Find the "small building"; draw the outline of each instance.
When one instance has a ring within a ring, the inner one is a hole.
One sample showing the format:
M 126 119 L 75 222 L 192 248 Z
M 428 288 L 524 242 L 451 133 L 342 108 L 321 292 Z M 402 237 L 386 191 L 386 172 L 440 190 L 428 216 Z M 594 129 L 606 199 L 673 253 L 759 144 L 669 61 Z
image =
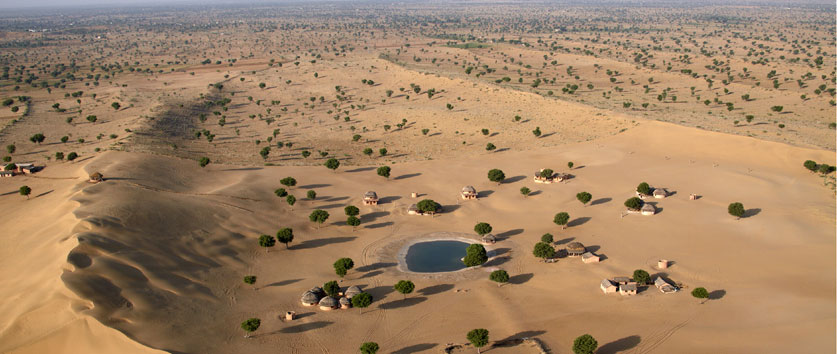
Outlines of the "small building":
M 362 291 L 359 286 L 354 285 L 352 286 L 351 286 L 346 290 L 344 294 L 346 298 L 350 300 L 350 299 L 356 295 L 361 293 Z
M 287 311 L 285 315 L 285 320 L 290 321 L 295 320 L 296 318 L 296 312 L 292 311 Z
M 628 277 L 614 277 L 613 280 L 616 283 L 620 285 L 629 283 L 631 279 Z
M 414 192 L 411 193 L 411 198 L 418 198 L 419 194 L 420 193 Z
M 14 175 L 14 171 L 8 171 L 2 170 L 4 171 L 0 171 L 0 177 L 13 177 Z
M 477 199 L 478 195 L 477 191 L 476 190 L 473 186 L 464 186 L 461 191 L 461 195 L 462 199 L 468 200 Z
M 18 173 L 22 173 L 29 174 L 33 173 L 35 171 L 35 167 L 34 164 L 30 163 L 16 163 L 15 165 Z
M 301 302 L 303 306 L 313 306 L 317 304 L 318 304 L 321 299 L 320 295 L 309 290 L 304 293 L 301 298 Z
M 363 203 L 365 205 L 377 205 L 379 200 L 377 194 L 373 191 L 369 191 L 364 194 Z
M 587 263 L 596 263 L 600 262 L 600 256 L 596 255 L 591 252 L 586 252 L 581 255 L 582 262 Z
M 618 289 L 617 285 L 612 282 L 612 281 L 608 279 L 605 279 L 601 281 L 600 287 L 604 294 L 615 293 Z
M 543 172 L 547 169 L 541 169 L 534 173 L 533 180 L 536 183 L 551 184 L 549 183 L 559 182 L 563 179 L 561 173 L 555 174 L 557 173 L 548 174 L 546 177 Z
M 654 285 L 663 293 L 673 293 L 679 290 L 673 285 L 667 282 L 661 277 L 657 277 L 654 281 Z
M 650 215 L 654 215 L 656 213 L 656 209 L 653 205 L 648 203 L 644 203 L 640 210 L 641 214 L 646 216 Z
M 637 283 L 633 282 L 630 282 L 626 284 L 621 284 L 619 287 L 619 291 L 621 295 L 625 296 L 630 295 L 636 295 L 637 293 Z
M 658 269 L 667 269 L 669 264 L 668 260 L 663 259 L 658 261 Z
M 586 252 L 586 248 L 582 243 L 578 242 L 572 242 L 567 245 L 566 249 L 567 251 L 567 255 L 573 257 L 580 256 Z
M 104 181 L 104 178 L 102 174 L 98 172 L 95 172 L 89 176 L 89 182 L 94 183 L 96 183 Z
M 694 194 L 690 194 L 689 199 L 690 200 L 697 200 L 698 196 L 697 195 L 693 193 Z
M 345 297 L 341 297 L 339 300 L 339 305 L 341 309 L 348 309 L 351 307 L 351 303 L 349 299 Z
M 653 197 L 657 199 L 661 199 L 667 197 L 668 193 L 665 189 L 661 188 L 655 188 L 653 192 L 652 193 Z
M 411 204 L 413 205 L 409 206 L 407 211 L 409 215 L 418 215 L 422 213 L 418 210 L 418 208 L 416 204 L 415 204 Z
M 319 308 L 324 311 L 329 311 L 338 308 L 339 306 L 338 300 L 335 298 L 330 296 L 326 296 L 319 301 Z
M 491 234 L 487 234 L 482 237 L 482 243 L 486 245 L 491 245 L 496 243 L 496 241 L 497 241 L 495 236 Z

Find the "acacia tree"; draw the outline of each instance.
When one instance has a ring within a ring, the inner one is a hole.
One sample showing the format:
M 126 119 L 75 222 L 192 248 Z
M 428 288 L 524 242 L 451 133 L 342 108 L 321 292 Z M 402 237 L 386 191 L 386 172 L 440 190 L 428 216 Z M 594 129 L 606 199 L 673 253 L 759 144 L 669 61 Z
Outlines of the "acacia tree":
M 478 266 L 486 262 L 488 258 L 487 257 L 487 253 L 484 247 L 480 244 L 472 244 L 467 247 L 465 256 L 463 260 L 464 264 L 468 267 Z
M 210 160 L 208 157 L 201 157 L 199 160 L 199 166 L 202 168 L 206 167 L 211 161 Z
M 543 242 L 539 242 L 534 245 L 533 255 L 537 257 L 541 258 L 545 260 L 553 258 L 555 255 L 555 250 L 550 244 Z
M 427 213 L 435 214 L 440 207 L 438 203 L 437 203 L 431 199 L 425 199 L 417 203 L 417 208 L 420 212 Z
M 474 329 L 467 333 L 467 337 L 468 341 L 477 349 L 478 353 L 481 353 L 480 348 L 488 344 L 489 338 L 489 331 L 486 329 L 480 328 L 478 329 Z
M 633 210 L 638 210 L 642 207 L 644 203 L 640 198 L 636 197 L 632 197 L 632 198 L 627 199 L 624 204 L 628 209 Z
M 266 253 L 270 250 L 268 249 L 274 246 L 276 242 L 275 238 L 269 235 L 264 235 L 264 234 L 259 237 L 258 241 L 260 246 L 266 249 Z
M 479 236 L 483 236 L 491 232 L 492 228 L 490 224 L 483 222 L 479 222 L 481 223 L 476 224 L 474 228 L 474 230 Z
M 577 337 L 574 341 L 572 349 L 575 354 L 593 354 L 598 347 L 598 343 L 592 336 L 588 334 L 584 334 L 584 335 Z
M 498 185 L 502 183 L 505 179 L 505 175 L 502 170 L 497 169 L 493 169 L 489 171 L 488 172 L 488 178 L 490 181 L 498 183 Z
M 291 228 L 283 228 L 277 231 L 277 237 L 276 237 L 278 241 L 286 245 L 286 250 L 287 248 L 288 250 L 289 246 L 288 244 L 292 242 L 294 238 L 293 231 Z
M 325 166 L 330 169 L 334 171 L 339 167 L 340 163 L 337 159 L 333 158 L 329 158 L 325 163 Z
M 290 205 L 292 208 L 296 201 L 296 199 L 293 195 L 288 195 L 286 198 L 286 202 Z
M 644 182 L 643 182 L 638 185 L 636 190 L 639 194 L 644 195 L 650 195 L 651 193 L 651 189 L 648 183 Z
M 547 243 L 548 244 L 552 244 L 554 241 L 553 235 L 549 233 L 546 233 L 541 236 L 541 242 Z
M 394 289 L 403 295 L 405 295 L 404 296 L 405 301 L 408 294 L 412 293 L 415 288 L 415 287 L 414 283 L 408 280 L 400 280 L 394 285 Z
M 348 217 L 347 218 L 347 225 L 349 225 L 353 227 L 353 231 L 355 231 L 357 226 L 359 226 L 361 223 L 361 219 L 355 216 L 350 216 Z
M 812 172 L 814 172 L 816 171 L 818 166 L 816 162 L 812 160 L 806 160 L 803 165 L 805 168 Z
M 328 219 L 329 215 L 325 210 L 317 209 L 316 208 L 309 216 L 309 220 L 312 222 L 316 222 L 318 226 L 322 224 Z
M 341 277 L 341 278 L 345 276 L 349 270 L 353 268 L 354 264 L 353 260 L 350 258 L 341 258 L 334 262 L 333 267 L 337 275 Z
M 337 281 L 330 281 L 323 284 L 323 291 L 329 296 L 335 297 L 339 294 L 340 288 L 340 287 Z
M 572 169 L 574 165 L 575 164 L 571 161 L 567 163 L 568 168 L 571 169 Z
M 581 192 L 576 195 L 576 196 L 579 201 L 583 203 L 582 204 L 586 206 L 588 202 L 592 199 L 592 195 L 590 193 L 586 192 Z
M 349 205 L 344 208 L 344 213 L 345 211 L 346 216 L 355 216 L 359 215 L 359 208 L 358 208 L 355 206 Z
M 289 188 L 289 189 L 297 184 L 297 181 L 292 177 L 286 177 L 280 180 L 280 184 L 281 184 Z
M 638 269 L 633 272 L 633 280 L 639 284 L 644 285 L 648 284 L 651 280 L 651 278 L 648 272 L 644 270 L 640 269 Z
M 558 212 L 554 217 L 553 222 L 557 225 L 561 226 L 563 230 L 564 229 L 565 229 L 570 217 L 568 213 L 566 212 Z
M 378 175 L 386 178 L 389 179 L 391 170 L 392 169 L 388 166 L 382 166 L 377 168 L 377 173 Z
M 256 331 L 260 326 L 260 319 L 258 318 L 250 318 L 241 323 L 241 327 L 245 332 L 245 338 L 249 338 L 250 337 L 250 333 Z
M 489 278 L 493 281 L 498 283 L 498 288 L 509 281 L 509 277 L 508 273 L 504 270 L 498 270 L 491 272 Z
M 19 188 L 19 194 L 23 196 L 26 196 L 28 200 L 31 193 L 31 188 L 28 186 L 24 185 Z
M 360 314 L 362 314 L 362 309 L 367 307 L 372 304 L 373 298 L 371 294 L 364 292 L 354 295 L 351 300 L 352 306 L 360 309 Z
M 360 350 L 361 354 L 376 354 L 379 349 L 379 345 L 377 343 L 373 342 L 366 342 L 361 345 Z
M 701 304 L 705 303 L 706 299 L 708 299 L 709 295 L 708 291 L 704 288 L 703 287 L 699 287 L 692 290 L 691 294 L 692 296 L 699 299 L 702 299 Z
M 258 278 L 254 275 L 248 275 L 243 278 L 244 283 L 251 285 L 254 285 L 257 279 Z
M 314 190 L 308 190 L 307 193 L 307 198 L 311 200 L 313 200 L 315 199 L 317 194 L 316 193 Z
M 528 196 L 531 192 L 531 191 L 527 186 L 526 188 L 525 186 L 520 189 L 521 194 L 525 197 L 529 197 Z
M 733 202 L 735 203 L 731 203 L 728 207 L 728 213 L 733 216 L 734 216 L 738 219 L 735 220 L 738 220 L 745 215 L 745 210 L 743 204 L 739 202 Z

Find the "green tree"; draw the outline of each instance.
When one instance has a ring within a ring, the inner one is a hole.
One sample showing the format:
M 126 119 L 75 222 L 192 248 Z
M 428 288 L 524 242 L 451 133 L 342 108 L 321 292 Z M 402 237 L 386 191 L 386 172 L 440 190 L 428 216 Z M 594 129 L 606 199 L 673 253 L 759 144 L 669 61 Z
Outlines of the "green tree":
M 388 179 L 390 176 L 391 168 L 388 166 L 380 166 L 382 167 L 378 167 L 377 172 L 378 175 L 384 177 Z
M 386 156 L 388 151 L 387 150 L 386 148 L 382 148 L 378 150 L 380 151 L 379 152 L 380 156 Z
M 265 248 L 266 252 L 268 252 L 269 248 L 273 247 L 276 243 L 276 239 L 273 237 L 269 235 L 261 235 L 258 240 L 260 246 Z
M 479 222 L 481 223 L 476 224 L 474 228 L 474 230 L 478 235 L 483 236 L 486 234 L 490 233 L 492 230 L 492 228 L 490 224 L 483 222 Z
M 554 171 L 551 169 L 547 168 L 545 169 L 544 169 L 539 172 L 539 176 L 542 178 L 550 178 L 554 175 Z
M 244 283 L 251 285 L 254 285 L 257 279 L 257 277 L 253 275 L 248 275 L 243 278 Z
M 482 245 L 478 244 L 472 244 L 467 247 L 466 251 L 466 255 L 463 260 L 464 264 L 468 267 L 478 266 L 486 262 L 488 258 L 487 257 L 487 253 L 485 249 Z
M 557 225 L 561 226 L 563 230 L 564 229 L 565 229 L 570 217 L 568 213 L 566 212 L 558 212 L 554 217 L 553 222 Z
M 267 159 L 271 150 L 269 146 L 264 146 L 259 153 L 263 159 Z
M 831 166 L 827 164 L 823 163 L 823 164 L 818 165 L 817 170 L 820 174 L 824 175 L 828 174 L 834 170 L 834 166 Z
M 316 193 L 314 190 L 308 190 L 307 193 L 307 198 L 311 200 L 313 200 L 315 199 L 317 194 Z
M 323 284 L 323 290 L 328 296 L 337 297 L 340 291 L 340 287 L 337 281 L 330 281 Z
M 407 295 L 413 292 L 415 288 L 415 287 L 414 283 L 408 280 L 400 280 L 394 285 L 394 289 L 398 292 L 404 295 L 404 299 L 406 299 Z
M 543 242 L 539 242 L 535 244 L 533 251 L 533 255 L 540 258 L 544 259 L 544 260 L 553 258 L 555 255 L 555 250 L 550 244 Z
M 636 190 L 639 194 L 644 195 L 651 195 L 651 189 L 648 183 L 644 182 L 642 182 L 637 186 Z
M 201 157 L 199 160 L 199 166 L 202 168 L 206 167 L 210 162 L 210 159 L 207 157 Z
M 309 157 L 311 153 L 307 150 L 303 150 L 301 153 L 302 157 L 307 159 L 307 157 Z
M 16 150 L 16 146 L 13 144 L 11 144 L 6 146 L 6 149 L 9 154 L 14 154 Z
M 356 142 L 360 140 L 362 137 L 361 135 L 357 134 L 355 134 L 354 136 L 353 134 L 352 141 Z
M 738 219 L 739 219 L 745 215 L 745 210 L 743 204 L 739 202 L 733 202 L 735 203 L 731 203 L 728 207 L 728 213 L 733 216 L 734 216 Z
M 554 241 L 553 235 L 549 233 L 546 233 L 541 236 L 541 242 L 549 244 L 552 244 Z
M 639 284 L 644 285 L 650 283 L 651 279 L 650 275 L 647 271 L 640 269 L 638 269 L 633 272 L 633 280 Z
M 527 186 L 526 188 L 525 186 L 520 189 L 520 193 L 526 197 L 531 193 L 531 191 Z
M 349 225 L 353 227 L 353 232 L 361 223 L 361 219 L 356 216 L 348 216 L 347 219 L 347 225 Z
M 277 197 L 285 197 L 288 195 L 287 191 L 283 188 L 279 188 L 274 191 Z
M 280 184 L 281 184 L 289 188 L 294 186 L 298 183 L 297 182 L 293 177 L 286 177 L 280 180 Z
M 289 247 L 288 244 L 292 242 L 294 238 L 293 231 L 293 229 L 289 228 L 283 228 L 277 231 L 277 235 L 276 237 L 278 241 L 286 245 L 286 249 L 290 248 Z
M 435 214 L 439 208 L 439 204 L 434 201 L 430 199 L 425 199 L 417 203 L 417 209 L 421 212 L 426 213 Z
M 501 286 L 509 281 L 509 277 L 508 273 L 504 270 L 498 270 L 491 272 L 489 278 L 493 281 L 498 283 L 498 287 Z
M 368 156 L 372 156 L 371 155 L 373 152 L 374 151 L 370 148 L 365 148 L 363 151 L 364 154 Z
M 815 161 L 811 160 L 806 160 L 803 165 L 805 168 L 812 172 L 815 172 L 817 169 L 818 165 Z
M 491 169 L 488 173 L 488 179 L 493 182 L 500 184 L 504 181 L 505 177 L 505 175 L 502 170 L 496 169 Z
M 481 353 L 480 348 L 488 344 L 489 338 L 489 332 L 487 329 L 479 328 L 480 329 L 475 329 L 468 332 L 467 337 L 468 341 L 477 349 L 478 353 Z
M 636 197 L 632 197 L 632 198 L 627 199 L 624 204 L 628 209 L 633 210 L 638 210 L 642 207 L 644 203 L 640 198 Z
M 496 149 L 496 147 L 495 145 L 491 143 L 487 143 L 486 147 L 486 151 L 492 151 Z
M 34 143 L 40 144 L 41 143 L 45 140 L 45 138 L 44 134 L 40 133 L 37 133 L 30 137 L 30 141 Z
M 537 128 L 531 132 L 537 137 L 540 137 L 542 133 L 541 132 L 541 131 L 539 127 L 535 127 Z
M 365 292 L 361 292 L 351 298 L 352 306 L 360 309 L 360 313 L 362 314 L 362 309 L 367 307 L 371 305 L 373 298 L 370 294 Z
M 704 288 L 703 287 L 699 287 L 692 290 L 691 295 L 696 298 L 704 300 L 700 303 L 702 304 L 708 299 L 709 295 L 708 291 Z
M 340 163 L 337 159 L 333 158 L 329 158 L 325 163 L 325 166 L 330 169 L 334 171 L 339 167 Z
M 349 205 L 344 208 L 344 211 L 347 216 L 355 216 L 359 215 L 359 209 L 355 206 Z
M 114 110 L 119 110 L 121 106 L 118 102 L 113 102 L 111 105 Z
M 575 354 L 593 354 L 598 347 L 598 343 L 592 336 L 588 334 L 584 334 L 584 335 L 577 337 L 574 341 L 572 349 Z
M 63 160 L 64 158 L 64 153 L 62 152 L 56 152 L 55 155 L 56 160 Z
M 570 162 L 567 163 L 568 168 L 571 169 L 573 168 L 574 164 L 574 163 L 570 161 Z
M 241 328 L 246 332 L 245 337 L 245 338 L 249 338 L 251 332 L 253 332 L 257 330 L 260 326 L 260 319 L 258 318 L 250 318 L 241 323 Z
M 60 138 L 60 140 L 62 143 L 66 143 L 69 139 L 69 137 L 68 136 L 64 136 Z
M 78 154 L 75 152 L 70 152 L 66 157 L 68 161 L 72 161 L 78 158 Z
M 286 201 L 292 208 L 296 201 L 296 198 L 292 195 L 288 195 L 286 198 Z
M 94 123 L 97 121 L 97 116 L 95 115 L 88 115 L 86 118 L 89 122 Z
M 773 106 L 772 105 L 771 110 L 778 113 L 782 112 L 783 108 L 783 106 L 776 105 L 778 106 Z
M 592 195 L 590 193 L 586 192 L 581 192 L 576 195 L 577 199 L 581 202 L 586 206 L 588 202 L 592 199 Z
M 32 190 L 31 189 L 29 186 L 24 185 L 19 188 L 19 194 L 23 196 L 26 196 L 28 200 L 30 195 Z
M 309 216 L 309 220 L 312 222 L 316 222 L 318 225 L 319 229 L 319 225 L 323 223 L 328 219 L 329 215 L 325 210 L 317 209 L 312 212 Z
M 376 354 L 379 349 L 379 345 L 377 343 L 373 342 L 366 342 L 361 345 L 360 350 L 361 354 Z M 388 93 L 391 94 L 392 90 L 388 90 Z
M 334 262 L 333 267 L 335 271 L 338 276 L 343 277 L 347 274 L 348 270 L 352 269 L 354 265 L 352 258 L 341 258 Z

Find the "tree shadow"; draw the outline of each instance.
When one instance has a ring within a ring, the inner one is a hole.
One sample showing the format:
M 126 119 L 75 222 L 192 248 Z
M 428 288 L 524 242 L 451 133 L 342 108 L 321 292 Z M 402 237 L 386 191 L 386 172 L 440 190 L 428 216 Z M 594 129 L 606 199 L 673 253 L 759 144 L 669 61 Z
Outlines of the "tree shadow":
M 332 244 L 349 242 L 357 238 L 352 236 L 350 237 L 337 237 L 306 240 L 289 248 L 299 250 L 304 249 L 316 248 Z
M 364 167 L 360 168 L 356 168 L 351 170 L 344 171 L 350 173 L 357 172 L 361 172 L 374 170 L 377 168 L 373 167 Z
M 375 212 L 361 215 L 361 220 L 365 222 L 374 222 L 376 219 L 390 215 L 390 212 L 386 211 L 377 211 L 379 212 Z
M 607 197 L 609 198 L 602 198 L 592 201 L 590 205 L 592 206 L 595 205 L 604 204 L 613 200 L 612 199 L 612 198 Z
M 503 342 L 518 339 L 530 338 L 538 336 L 546 333 L 546 331 L 542 331 L 538 330 L 540 331 L 526 331 L 520 332 L 503 339 L 496 341 L 499 342 Z
M 754 209 L 749 209 L 745 210 L 743 217 L 743 218 L 747 218 L 752 217 L 759 214 L 760 213 L 762 209 L 758 208 L 752 208 Z
M 423 174 L 421 173 L 413 173 L 411 174 L 407 174 L 401 175 L 397 177 L 393 178 L 393 180 L 399 180 L 406 179 L 419 176 Z
M 640 343 L 641 339 L 639 335 L 634 335 L 619 339 L 615 341 L 605 344 L 598 348 L 596 352 L 598 354 L 610 354 L 625 351 L 631 349 L 635 347 Z
M 500 233 L 496 234 L 495 237 L 499 240 L 504 240 L 512 236 L 522 234 L 524 231 L 524 229 L 512 229 L 514 230 L 510 230 Z
M 394 292 L 393 286 L 389 285 L 390 286 L 378 286 L 373 288 L 369 288 L 364 291 L 366 292 L 373 296 L 374 299 L 382 299 L 387 295 L 393 292 Z
M 302 189 L 309 189 L 322 188 L 329 187 L 332 185 L 330 184 L 309 184 L 311 185 L 306 185 L 297 187 L 297 188 Z
M 427 296 L 438 294 L 447 291 L 452 290 L 455 286 L 452 284 L 440 284 L 426 287 L 419 290 L 418 289 L 418 293 Z
M 390 203 L 396 200 L 398 200 L 402 198 L 401 196 L 388 196 L 379 199 L 378 204 L 383 204 Z
M 708 296 L 708 299 L 713 300 L 718 300 L 724 297 L 726 293 L 726 291 L 724 290 L 717 290 L 710 292 Z
M 492 190 L 484 190 L 478 192 L 478 198 L 483 198 L 488 196 L 494 193 L 494 191 Z
M 284 333 L 300 333 L 312 330 L 323 328 L 332 324 L 334 322 L 326 321 L 318 321 L 316 322 L 306 323 L 294 326 L 287 327 L 280 330 L 279 332 Z
M 263 288 L 277 286 L 282 286 L 287 285 L 301 281 L 302 279 L 288 279 L 282 281 L 276 282 L 263 286 Z
M 568 243 L 574 240 L 576 238 L 574 237 L 570 237 L 566 238 L 559 240 L 555 242 L 556 245 L 560 245 Z
M 402 348 L 396 351 L 392 352 L 392 354 L 407 354 L 416 353 L 429 350 L 439 345 L 435 343 L 424 343 L 422 344 L 417 344 Z
M 264 168 L 260 167 L 246 167 L 242 168 L 234 168 L 219 170 L 220 171 L 252 171 L 261 170 Z
M 386 310 L 406 307 L 418 304 L 427 300 L 427 297 L 409 297 L 411 298 L 395 300 L 385 303 L 380 304 L 379 308 Z
M 316 313 L 314 312 L 308 312 L 304 313 L 296 314 L 295 318 L 298 319 L 300 319 L 312 316 Z M 280 316 L 283 317 L 284 317 L 284 315 Z
M 457 210 L 462 206 L 460 205 L 446 205 L 442 206 L 442 211 L 445 212 L 452 212 Z
M 532 279 L 535 275 L 532 273 L 528 273 L 524 274 L 520 274 L 513 276 L 509 278 L 509 283 L 517 285 L 525 283 Z
M 383 271 L 379 270 L 375 271 L 372 271 L 361 276 L 359 279 L 370 278 L 384 273 Z
M 529 194 L 529 196 L 536 196 L 542 194 L 542 191 L 540 190 L 536 190 L 538 191 L 534 191 Z
M 527 176 L 519 175 L 521 176 L 516 176 L 507 178 L 501 183 L 503 184 L 509 184 L 517 182 L 525 179 L 526 177 Z
M 397 265 L 397 263 L 391 262 L 390 263 L 384 262 L 379 262 L 375 263 L 355 268 L 357 271 L 364 272 L 382 269 L 392 267 Z
M 582 225 L 588 222 L 591 218 L 592 217 L 580 217 L 573 220 L 568 223 L 567 224 L 568 227 L 573 227 Z
M 389 222 L 384 222 L 380 223 L 372 224 L 364 226 L 364 228 L 369 229 L 375 229 L 390 226 L 394 224 L 394 222 L 388 221 Z
M 331 204 L 323 205 L 316 208 L 318 209 L 332 209 L 344 206 L 344 204 L 334 203 L 336 204 Z
M 601 247 L 598 245 L 593 245 L 591 246 L 587 246 L 585 247 L 587 251 L 595 253 L 595 252 L 599 251 Z
M 326 199 L 324 199 L 324 201 L 329 202 L 333 202 L 345 200 L 350 198 L 347 196 L 343 196 L 341 197 L 334 197 Z
M 33 197 L 36 198 L 52 193 L 55 190 L 51 190 L 44 192 Z
M 499 266 L 509 261 L 511 257 L 507 256 L 495 256 L 481 266 L 486 267 L 494 267 Z

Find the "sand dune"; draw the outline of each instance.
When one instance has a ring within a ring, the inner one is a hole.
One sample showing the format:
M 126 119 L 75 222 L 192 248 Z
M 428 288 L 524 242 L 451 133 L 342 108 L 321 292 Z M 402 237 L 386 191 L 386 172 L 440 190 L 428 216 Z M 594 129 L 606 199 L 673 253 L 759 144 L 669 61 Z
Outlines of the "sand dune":
M 474 326 L 489 328 L 493 340 L 537 336 L 557 353 L 565 352 L 574 337 L 587 332 L 599 339 L 601 352 L 712 352 L 773 353 L 829 351 L 834 341 L 834 195 L 800 165 L 806 159 L 834 162 L 832 153 L 646 121 L 622 134 L 593 141 L 524 152 L 473 154 L 465 158 L 393 164 L 393 177 L 387 180 L 364 167 L 341 167 L 336 173 L 321 167 L 238 168 L 213 164 L 202 170 L 192 161 L 135 153 L 109 152 L 80 163 L 51 164 L 39 177 L 79 177 L 75 179 L 17 178 L 0 181 L 5 191 L 0 216 L 6 228 L 0 266 L 4 303 L 0 308 L 2 352 L 153 352 L 228 353 L 232 352 L 347 353 L 366 340 L 378 341 L 387 352 L 439 352 L 446 343 L 464 343 L 464 334 Z M 490 221 L 501 240 L 494 247 L 499 255 L 486 266 L 447 277 L 399 273 L 392 251 L 401 241 L 435 231 L 469 233 L 477 221 Z M 361 285 L 376 298 L 370 310 L 324 312 L 298 305 L 301 292 L 336 277 L 330 265 L 338 257 L 352 257 L 357 265 L 340 284 Z M 607 276 L 630 275 L 635 268 L 663 274 L 687 287 L 683 292 L 666 296 L 651 288 L 632 298 L 601 294 L 597 283 Z M 531 247 L 546 231 L 554 234 L 559 246 L 576 239 L 607 258 L 600 264 L 585 265 L 576 259 L 563 258 L 556 264 L 544 264 L 531 256 Z M 677 193 L 656 201 L 659 215 L 621 217 L 622 203 L 641 180 Z M 356 232 L 344 224 L 343 205 L 359 205 L 363 191 L 375 189 L 385 202 L 375 208 L 361 206 L 361 225 Z M 441 203 L 447 211 L 435 218 L 406 216 L 413 190 Z M 566 161 L 575 161 L 574 179 L 558 185 L 534 185 L 529 175 L 543 166 L 566 172 Z M 281 227 L 294 227 L 296 237 L 289 250 L 280 245 L 266 252 L 255 243 L 259 234 L 271 234 Z M 300 199 L 292 209 L 272 192 L 282 177 L 295 176 L 300 183 L 289 191 Z M 487 280 L 487 270 L 505 268 L 512 277 L 512 284 L 499 288 Z M 405 301 L 390 286 L 403 278 L 414 280 L 418 290 Z M 262 317 L 262 327 L 248 340 L 237 326 L 246 317 Z M 475 185 L 484 198 L 462 203 L 456 194 L 462 185 Z M 326 209 L 332 217 L 319 229 L 306 219 L 313 208 Z M 742 201 L 750 216 L 738 221 L 726 214 L 727 203 Z M 713 299 L 702 305 L 687 292 L 698 285 L 713 291 Z M 499 186 L 484 177 L 489 168 L 503 168 L 510 181 Z M 559 210 L 571 213 L 571 226 L 563 231 L 550 221 Z M 110 180 L 93 186 L 82 177 L 93 171 L 100 171 Z M 23 182 L 34 188 L 31 201 L 12 192 Z M 582 206 L 574 197 L 580 191 L 592 192 L 594 205 Z M 302 318 L 289 324 L 278 317 L 287 310 L 296 310 Z M 675 265 L 661 272 L 653 268 L 659 258 L 672 259 Z M 240 281 L 245 274 L 258 275 L 256 290 Z M 536 194 L 524 199 L 518 190 L 524 185 Z M 302 198 L 309 188 L 318 191 L 314 201 Z M 698 201 L 687 200 L 691 192 L 703 196 Z

